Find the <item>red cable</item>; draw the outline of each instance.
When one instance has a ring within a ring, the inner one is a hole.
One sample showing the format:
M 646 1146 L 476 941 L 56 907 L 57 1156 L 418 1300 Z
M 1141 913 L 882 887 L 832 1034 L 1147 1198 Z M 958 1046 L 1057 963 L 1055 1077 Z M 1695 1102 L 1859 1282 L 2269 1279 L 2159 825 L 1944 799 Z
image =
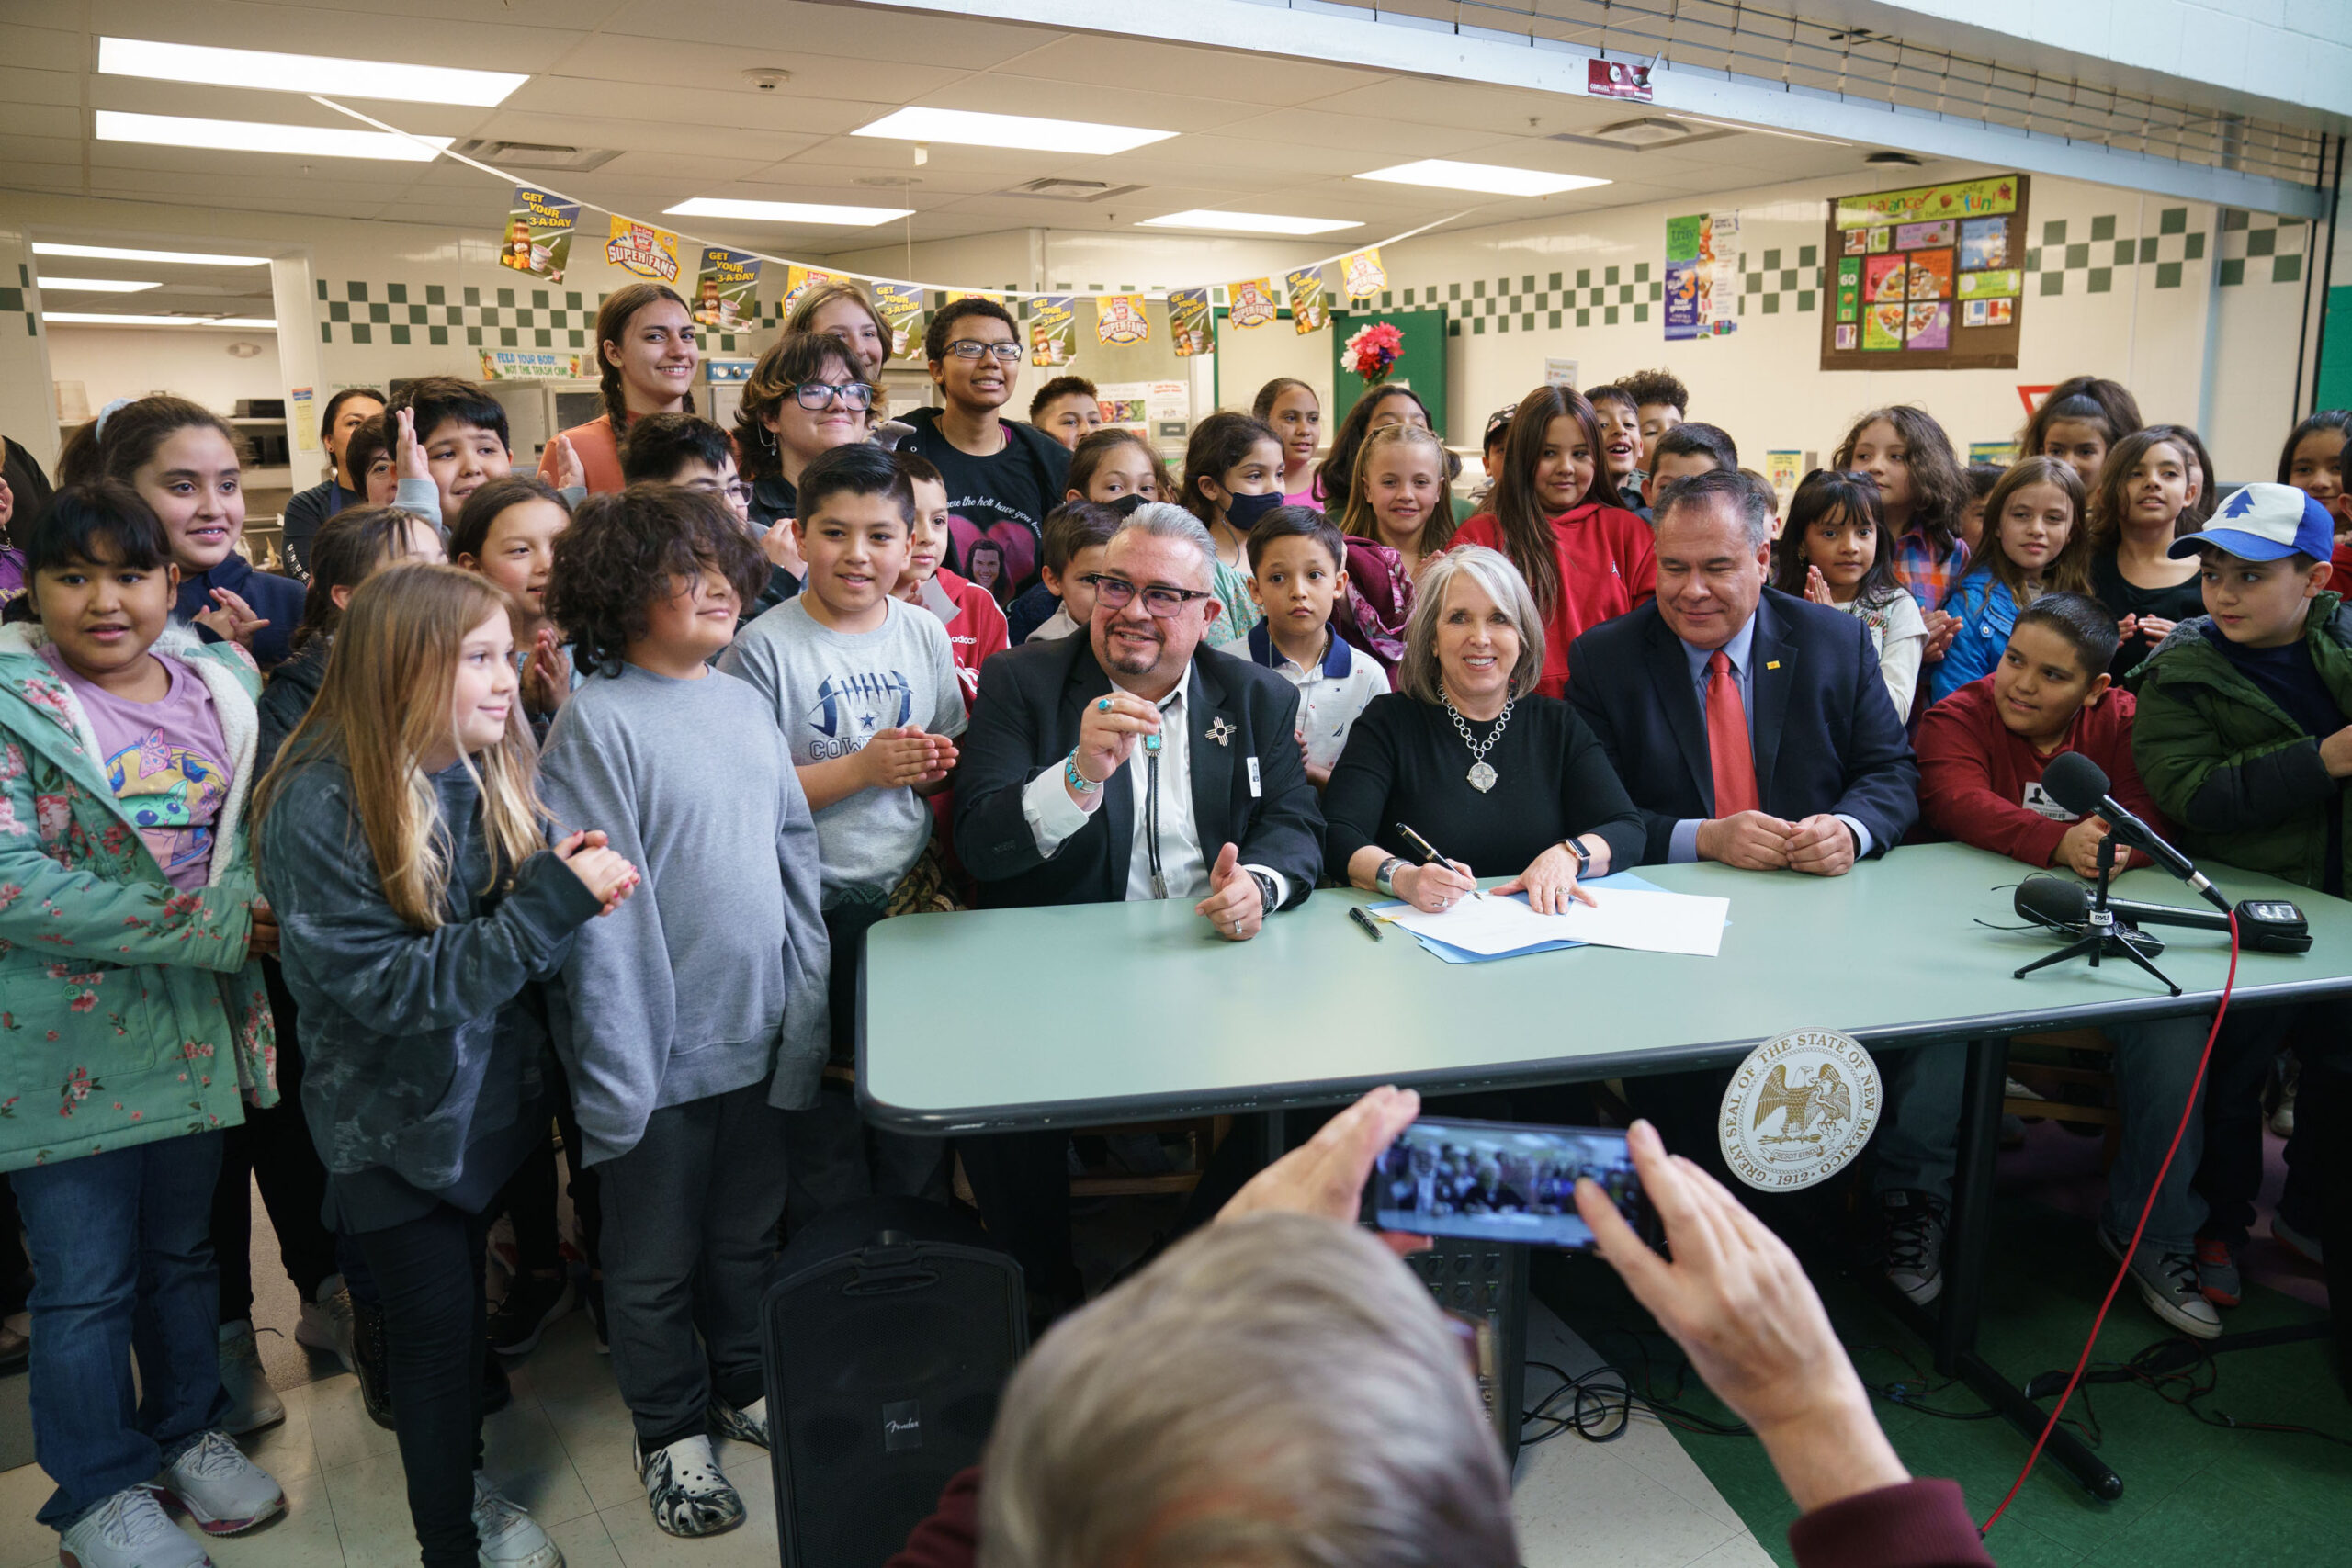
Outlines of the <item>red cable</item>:
M 2233 988 L 2240 948 L 2238 925 L 2233 910 L 2230 916 L 2230 961 L 2225 982 L 2178 1127 L 2151 1187 L 2122 1261 L 2104 1297 L 2074 1371 L 2008 1493 L 1980 1529 L 1980 1539 L 1998 1521 L 2029 1478 L 2086 1371 L 2111 1303 L 2126 1278 L 2157 1195 L 2198 1104 L 2199 1096 Z

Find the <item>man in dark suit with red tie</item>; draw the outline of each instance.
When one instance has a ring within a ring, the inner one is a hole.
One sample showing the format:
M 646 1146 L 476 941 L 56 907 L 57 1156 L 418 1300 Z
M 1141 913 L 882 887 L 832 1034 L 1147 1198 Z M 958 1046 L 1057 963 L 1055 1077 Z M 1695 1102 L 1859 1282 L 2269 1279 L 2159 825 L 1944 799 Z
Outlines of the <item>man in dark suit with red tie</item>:
M 1918 769 L 1862 624 L 1850 615 L 1765 587 L 1771 547 L 1770 505 L 1757 486 L 1735 470 L 1684 479 L 1662 493 L 1655 513 L 1657 588 L 1654 601 L 1583 634 L 1570 649 L 1568 698 L 1602 743 L 1646 825 L 1648 863 L 1713 860 L 1741 869 L 1838 875 L 1894 846 L 1917 819 Z M 1874 1140 L 1874 1179 L 1890 1233 L 1889 1276 L 1914 1299 L 1931 1299 L 1940 1282 L 1940 1198 L 1949 1191 L 1951 1128 L 1927 1124 L 1958 1094 L 1959 1048 L 1930 1047 L 1898 1054 L 1884 1065 L 1889 1110 Z M 1663 1126 L 1669 1145 L 1722 1168 L 1713 1124 L 1725 1079 L 1720 1071 L 1629 1079 L 1636 1106 Z

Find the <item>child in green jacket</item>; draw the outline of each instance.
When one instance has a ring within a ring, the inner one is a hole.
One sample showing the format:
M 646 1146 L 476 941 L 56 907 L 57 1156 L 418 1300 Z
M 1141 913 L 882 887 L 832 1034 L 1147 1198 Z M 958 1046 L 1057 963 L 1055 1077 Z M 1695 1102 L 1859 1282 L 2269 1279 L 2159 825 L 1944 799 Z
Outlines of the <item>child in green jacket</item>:
M 37 1459 L 58 1486 L 37 1517 L 61 1533 L 61 1559 L 90 1568 L 186 1568 L 209 1561 L 198 1540 L 175 1529 L 158 1503 L 189 1516 L 209 1535 L 241 1534 L 283 1514 L 285 1495 L 220 1429 L 227 1405 L 217 1358 L 217 1273 L 209 1232 L 224 1128 L 242 1122 L 241 1100 L 272 1103 L 274 1037 L 256 953 L 274 950 L 277 928 L 257 893 L 243 819 L 257 736 L 258 671 L 236 643 L 205 644 L 170 621 L 177 581 L 164 525 L 130 487 L 111 481 L 63 488 L 26 537 L 28 598 L 38 620 L 0 626 L 0 1168 L 10 1172 L 34 1268 L 30 1396 Z
M 2332 525 L 2326 508 L 2290 485 L 2252 484 L 2228 497 L 2202 532 L 2182 536 L 2170 553 L 2199 556 L 2206 615 L 2181 623 L 2132 674 L 2140 696 L 2133 733 L 2135 761 L 2152 799 L 2177 827 L 2188 853 L 2342 897 L 2346 883 L 2347 816 L 2352 808 L 2352 613 L 2329 591 Z M 2245 1243 L 2261 1179 L 2259 1090 L 2270 1060 L 2291 1030 L 2303 1065 L 2289 1175 L 2272 1232 L 2282 1244 L 2317 1263 L 2326 1255 L 2323 1228 L 2352 1232 L 2352 1199 L 2331 1199 L 2352 1175 L 2352 1157 L 2328 1146 L 2344 1143 L 2338 1116 L 2352 1104 L 2352 1041 L 2344 1003 L 2233 1014 L 2215 1047 L 2208 1076 L 2206 1147 L 2197 1183 L 2211 1211 L 2197 1248 L 2204 1292 L 2218 1304 L 2233 1305 L 2239 1293 L 2236 1256 Z M 2352 1264 L 2352 1233 L 2338 1237 L 2335 1256 Z

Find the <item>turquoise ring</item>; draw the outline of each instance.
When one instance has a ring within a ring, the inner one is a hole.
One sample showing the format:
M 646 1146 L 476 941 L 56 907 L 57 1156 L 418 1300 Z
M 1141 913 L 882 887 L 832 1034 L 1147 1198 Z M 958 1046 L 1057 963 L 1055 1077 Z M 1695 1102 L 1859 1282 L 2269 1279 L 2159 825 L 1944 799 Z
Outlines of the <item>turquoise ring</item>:
M 1107 713 L 1112 709 L 1112 700 L 1106 696 L 1100 699 L 1097 705 L 1099 712 Z

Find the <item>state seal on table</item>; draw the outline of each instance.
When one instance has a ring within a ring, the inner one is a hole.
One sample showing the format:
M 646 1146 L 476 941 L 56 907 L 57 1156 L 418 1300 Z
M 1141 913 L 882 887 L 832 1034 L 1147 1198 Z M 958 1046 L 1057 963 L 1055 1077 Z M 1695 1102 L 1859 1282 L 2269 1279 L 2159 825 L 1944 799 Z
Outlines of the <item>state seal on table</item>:
M 1883 1094 L 1879 1072 L 1866 1049 L 1851 1036 L 1827 1030 L 1800 1030 L 1784 1033 L 1759 1044 L 1739 1066 L 1724 1093 L 1717 1122 L 1719 1145 L 1729 1168 L 1746 1185 L 1763 1190 L 1793 1190 L 1825 1180 L 1849 1164 L 1867 1144 L 1882 1114 Z

